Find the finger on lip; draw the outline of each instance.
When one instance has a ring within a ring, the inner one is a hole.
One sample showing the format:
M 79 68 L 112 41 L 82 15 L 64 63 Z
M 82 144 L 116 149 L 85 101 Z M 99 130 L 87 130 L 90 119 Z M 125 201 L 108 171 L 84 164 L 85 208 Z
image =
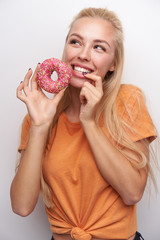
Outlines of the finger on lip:
M 83 75 L 87 78 L 91 80 L 96 81 L 98 76 L 96 74 L 92 73 L 86 73 L 84 74 L 83 72 Z
M 86 72 L 82 72 L 83 75 L 87 75 L 89 73 Z
M 82 74 L 87 77 L 89 77 L 94 75 L 96 74 L 92 73 L 83 72 Z

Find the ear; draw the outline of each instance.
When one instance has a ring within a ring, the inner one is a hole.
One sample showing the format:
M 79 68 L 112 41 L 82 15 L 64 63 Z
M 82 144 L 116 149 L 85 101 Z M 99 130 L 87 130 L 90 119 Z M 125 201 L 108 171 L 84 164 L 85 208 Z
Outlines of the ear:
M 110 67 L 109 70 L 109 71 L 113 72 L 115 69 L 115 63 L 113 62 Z
M 109 69 L 110 72 L 113 72 L 115 69 L 115 64 L 114 60 L 111 64 L 110 68 Z

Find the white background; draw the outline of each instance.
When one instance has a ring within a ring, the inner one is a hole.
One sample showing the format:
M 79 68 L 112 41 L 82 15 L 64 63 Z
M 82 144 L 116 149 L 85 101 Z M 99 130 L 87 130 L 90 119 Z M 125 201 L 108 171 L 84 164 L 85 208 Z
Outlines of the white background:
M 75 14 L 84 7 L 107 7 L 116 12 L 122 21 L 124 27 L 125 37 L 125 64 L 123 82 L 136 85 L 143 89 L 147 99 L 147 105 L 158 130 L 160 130 L 160 109 L 159 105 L 160 101 L 160 31 L 160 0 L 81 0 L 77 1 L 73 0 L 13 0 L 0 0 L 0 108 L 1 112 L 0 137 L 0 151 L 1 155 L 0 162 L 0 240 L 50 240 L 51 234 L 41 198 L 33 213 L 29 216 L 25 218 L 20 217 L 12 213 L 10 202 L 10 185 L 14 175 L 15 164 L 17 157 L 17 148 L 19 143 L 21 122 L 26 112 L 25 105 L 16 98 L 16 89 L 30 66 L 33 70 L 37 63 L 51 57 L 61 58 L 65 37 L 67 33 L 69 24 Z M 154 193 L 149 206 L 146 192 L 138 206 L 138 230 L 142 232 L 145 240 L 160 240 L 160 193 L 156 198 Z M 159 178 L 157 176 L 158 184 L 160 188 Z

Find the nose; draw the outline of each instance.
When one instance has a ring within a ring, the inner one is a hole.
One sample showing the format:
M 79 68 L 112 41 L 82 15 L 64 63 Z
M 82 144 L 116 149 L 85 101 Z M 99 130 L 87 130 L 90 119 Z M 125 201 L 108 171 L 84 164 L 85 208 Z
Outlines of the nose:
M 91 57 L 91 48 L 90 50 L 89 46 L 83 46 L 80 51 L 79 54 L 78 58 L 83 61 L 90 61 Z

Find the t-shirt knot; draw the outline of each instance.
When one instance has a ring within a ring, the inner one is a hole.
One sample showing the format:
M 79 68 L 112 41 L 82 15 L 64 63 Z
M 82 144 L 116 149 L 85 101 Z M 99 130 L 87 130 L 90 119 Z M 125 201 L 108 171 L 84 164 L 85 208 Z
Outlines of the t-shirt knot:
M 90 240 L 92 238 L 90 234 L 86 232 L 82 229 L 78 227 L 73 227 L 71 231 L 71 237 L 76 240 Z

